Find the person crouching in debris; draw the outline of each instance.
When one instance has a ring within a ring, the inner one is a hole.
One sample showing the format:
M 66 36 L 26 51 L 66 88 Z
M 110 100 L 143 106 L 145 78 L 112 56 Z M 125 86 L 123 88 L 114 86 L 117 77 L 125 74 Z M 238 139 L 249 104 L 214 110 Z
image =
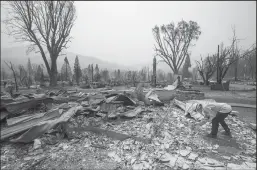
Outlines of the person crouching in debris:
M 211 120 L 212 122 L 212 128 L 211 133 L 207 135 L 207 137 L 216 138 L 217 136 L 219 124 L 224 128 L 225 132 L 224 134 L 231 137 L 231 133 L 229 128 L 225 121 L 225 119 L 232 111 L 232 110 L 231 106 L 225 103 L 210 103 L 203 107 L 203 105 L 201 104 L 197 104 L 196 109 L 196 111 L 204 115 L 205 117 L 206 118 L 195 126 L 199 126 L 198 127 L 203 125 L 209 121 Z M 233 114 L 232 116 L 234 116 Z

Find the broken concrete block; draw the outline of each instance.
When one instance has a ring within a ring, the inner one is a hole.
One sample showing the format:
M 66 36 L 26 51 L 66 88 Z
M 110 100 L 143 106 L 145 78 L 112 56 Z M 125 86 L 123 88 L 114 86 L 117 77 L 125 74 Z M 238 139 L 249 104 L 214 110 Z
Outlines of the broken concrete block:
M 198 161 L 203 164 L 206 164 L 206 158 L 198 158 Z
M 109 151 L 108 156 L 112 158 L 117 162 L 121 162 L 122 161 L 120 157 L 114 152 L 110 152 Z
M 177 154 L 176 156 L 173 156 L 169 157 L 170 163 L 169 161 L 169 165 L 170 167 L 174 167 L 176 163 L 177 158 Z
M 161 164 L 162 163 L 169 162 L 171 158 L 172 160 L 173 157 L 174 156 L 168 153 L 166 153 L 163 155 L 162 156 L 160 159 Z
M 198 154 L 194 153 L 190 153 L 189 157 L 187 158 L 190 160 L 195 160 L 198 156 Z
M 189 150 L 181 150 L 180 153 L 180 155 L 184 157 L 188 155 L 190 152 Z
M 186 170 L 190 168 L 190 166 L 189 165 L 185 163 L 182 168 L 182 169 Z
M 41 141 L 39 139 L 35 139 L 34 142 L 33 149 L 35 149 L 35 150 L 41 147 Z
M 184 165 L 186 160 L 182 157 L 178 157 L 176 163 L 179 167 L 183 167 L 183 165 Z

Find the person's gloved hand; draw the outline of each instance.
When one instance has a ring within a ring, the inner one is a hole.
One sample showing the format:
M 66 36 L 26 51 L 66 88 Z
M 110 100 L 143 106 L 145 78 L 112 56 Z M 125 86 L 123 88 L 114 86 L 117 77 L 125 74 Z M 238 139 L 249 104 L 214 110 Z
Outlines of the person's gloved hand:
M 240 113 L 237 111 L 233 111 L 229 114 L 233 117 L 234 117 L 238 116 L 236 115 Z

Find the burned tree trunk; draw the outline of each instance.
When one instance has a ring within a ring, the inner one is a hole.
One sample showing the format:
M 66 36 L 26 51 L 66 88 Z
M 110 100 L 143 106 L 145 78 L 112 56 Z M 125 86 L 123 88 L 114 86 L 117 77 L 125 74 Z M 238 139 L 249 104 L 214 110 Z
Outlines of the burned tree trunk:
M 57 84 L 57 72 L 58 74 L 57 70 L 57 66 L 56 59 L 52 59 L 51 65 L 51 69 L 49 74 L 50 76 L 50 86 L 56 86 Z
M 5 62 L 6 64 L 12 71 L 15 82 L 16 93 L 17 91 L 18 93 L 18 86 L 17 79 L 16 72 L 14 68 L 12 63 L 10 61 L 10 65 L 7 64 L 7 62 Z

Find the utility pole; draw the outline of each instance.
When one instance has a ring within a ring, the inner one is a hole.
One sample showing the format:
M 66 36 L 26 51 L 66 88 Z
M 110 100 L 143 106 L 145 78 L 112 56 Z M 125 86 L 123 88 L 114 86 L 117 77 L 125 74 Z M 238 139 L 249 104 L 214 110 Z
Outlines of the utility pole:
M 236 61 L 235 62 L 235 74 L 234 72 L 235 76 L 234 74 L 235 78 L 235 82 L 236 81 L 239 79 L 237 78 L 238 72 L 238 61 L 239 59 L 237 53 L 235 51 L 235 47 L 233 44 L 233 57 Z
M 91 69 L 92 73 L 91 71 L 92 75 L 92 84 L 94 80 L 94 71 L 93 64 L 91 65 Z
M 147 78 L 149 82 L 150 80 L 150 76 L 149 67 L 147 65 L 147 69 L 148 73 L 147 71 Z
M 66 79 L 65 81 L 69 80 L 68 79 L 67 66 L 67 62 L 65 65 L 66 65 L 66 73 L 65 71 L 66 75 L 66 77 L 65 75 Z
M 156 87 L 156 57 L 154 57 L 153 62 L 153 86 Z
M 219 46 L 218 44 L 218 48 L 217 61 L 217 84 L 219 81 Z

